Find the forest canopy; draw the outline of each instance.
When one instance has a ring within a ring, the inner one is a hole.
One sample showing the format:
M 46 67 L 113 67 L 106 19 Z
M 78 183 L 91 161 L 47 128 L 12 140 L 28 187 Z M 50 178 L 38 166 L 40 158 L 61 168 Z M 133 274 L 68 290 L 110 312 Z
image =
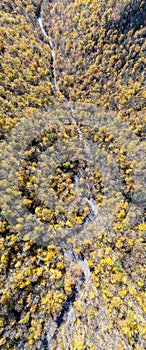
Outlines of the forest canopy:
M 2 177 L 0 184 L 2 189 L 0 222 L 1 278 L 1 286 L 0 343 L 1 349 L 45 349 L 44 340 L 49 328 L 53 333 L 57 323 L 58 330 L 51 344 L 51 349 L 93 350 L 97 349 L 128 350 L 143 350 L 145 342 L 145 288 L 144 283 L 145 267 L 144 263 L 145 205 L 145 116 L 146 104 L 145 67 L 146 5 L 144 0 L 98 0 L 54 0 L 12 1 L 4 0 L 0 6 L 1 31 L 0 36 L 0 98 L 1 108 L 0 113 L 2 168 Z M 78 298 L 74 298 L 72 321 L 65 313 L 63 322 L 59 319 L 66 301 L 73 300 L 73 296 L 82 279 L 82 272 L 80 266 L 66 260 L 61 247 L 72 250 L 81 257 L 85 256 L 91 275 L 89 287 L 85 283 Z M 98 209 L 97 218 L 86 227 L 87 218 L 93 213 L 91 203 L 95 203 Z M 37 18 L 40 13 L 46 36 L 42 32 Z M 50 40 L 54 45 L 54 57 L 50 48 Z M 35 222 L 31 229 L 30 223 Z M 73 201 L 75 206 L 69 206 Z

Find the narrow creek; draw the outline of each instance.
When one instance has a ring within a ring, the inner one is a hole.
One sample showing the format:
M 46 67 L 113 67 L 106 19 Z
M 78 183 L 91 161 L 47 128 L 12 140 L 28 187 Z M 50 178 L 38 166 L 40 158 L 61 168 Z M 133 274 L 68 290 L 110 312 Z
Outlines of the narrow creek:
M 80 265 L 82 271 L 82 275 L 78 283 L 74 288 L 71 294 L 63 304 L 62 309 L 55 323 L 55 331 L 54 328 L 54 323 L 48 330 L 45 338 L 43 342 L 43 346 L 44 350 L 50 350 L 52 341 L 54 339 L 56 339 L 58 332 L 61 326 L 64 321 L 64 316 L 73 308 L 73 304 L 83 287 L 83 283 L 87 284 L 90 279 L 90 270 L 87 262 L 83 255 L 84 254 L 77 254 L 71 251 L 65 249 L 61 249 L 62 253 L 63 253 L 64 257 L 72 261 L 76 264 Z M 51 40 L 48 39 L 48 36 L 43 25 L 41 13 L 41 8 L 43 0 L 37 9 L 36 15 L 40 28 L 45 39 L 46 44 L 48 44 L 50 50 L 52 62 L 52 80 L 56 91 L 60 92 L 55 75 L 55 53 L 54 46 Z M 83 146 L 87 153 L 91 159 L 90 149 L 89 145 L 76 121 L 75 116 L 74 110 L 70 101 L 65 97 L 63 98 L 69 107 L 70 111 L 70 118 L 72 123 L 75 124 L 77 132 L 83 144 Z M 93 222 L 98 212 L 98 207 L 95 200 L 89 194 L 87 201 L 90 207 L 90 212 L 81 226 L 85 227 L 89 223 Z M 79 178 L 77 174 L 76 179 L 76 187 L 78 187 Z M 82 174 L 80 172 L 80 177 Z

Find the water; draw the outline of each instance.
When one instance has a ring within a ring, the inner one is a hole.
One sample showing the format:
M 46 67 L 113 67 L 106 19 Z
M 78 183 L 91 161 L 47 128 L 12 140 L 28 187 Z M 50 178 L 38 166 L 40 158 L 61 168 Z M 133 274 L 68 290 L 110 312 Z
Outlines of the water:
M 69 104 L 71 111 L 71 120 L 76 126 L 77 131 L 81 140 L 82 140 L 84 148 L 88 155 L 90 154 L 90 150 L 89 145 L 82 132 L 76 122 L 74 115 L 74 110 L 70 102 L 66 99 L 65 99 L 68 104 Z M 89 216 L 86 221 L 86 223 L 90 222 L 97 216 L 98 210 L 97 204 L 93 198 L 89 198 L 91 199 L 87 199 L 91 209 L 91 212 Z M 50 51 L 52 56 L 52 61 L 53 71 L 54 73 L 55 71 L 55 57 L 54 46 L 50 39 L 47 40 L 50 47 Z M 47 37 L 47 34 L 42 23 L 41 12 L 37 18 L 40 26 L 40 27 L 45 38 Z M 55 75 L 53 72 L 54 80 L 54 85 L 56 90 L 60 92 L 55 76 Z
M 53 44 L 49 38 L 48 40 L 48 36 L 43 26 L 42 21 L 41 15 L 40 14 L 38 18 L 37 18 L 41 29 L 44 36 L 47 40 L 48 45 L 49 43 L 50 49 L 50 50 L 52 58 L 53 74 L 53 81 L 56 91 L 60 91 L 55 77 L 55 55 L 54 48 Z
M 62 253 L 64 254 L 64 257 L 80 265 L 83 272 L 82 281 L 80 281 L 78 285 L 74 288 L 73 293 L 67 299 L 64 303 L 61 312 L 56 321 L 56 329 L 53 333 L 51 326 L 47 333 L 43 343 L 44 350 L 50 350 L 51 343 L 53 339 L 57 336 L 58 331 L 60 327 L 63 322 L 64 315 L 69 311 L 77 297 L 78 294 L 81 289 L 83 282 L 87 283 L 90 279 L 90 270 L 87 262 L 85 258 L 81 255 L 76 254 L 73 252 L 62 249 Z M 54 47 L 53 43 L 49 40 L 46 32 L 43 25 L 41 15 L 41 6 L 37 17 L 41 30 L 49 45 L 52 58 L 53 81 L 55 89 L 60 92 L 56 79 L 55 74 L 55 54 Z M 77 131 L 80 139 L 82 140 L 83 146 L 89 158 L 90 154 L 90 149 L 89 145 L 76 121 L 74 114 L 74 110 L 70 102 L 65 98 L 66 103 L 69 105 L 71 112 L 71 120 L 76 126 Z M 82 225 L 84 227 L 89 223 L 93 222 L 98 212 L 98 207 L 95 200 L 91 197 L 87 197 L 87 201 L 90 207 L 90 213 L 87 217 Z M 76 175 L 76 188 L 78 187 L 79 179 Z

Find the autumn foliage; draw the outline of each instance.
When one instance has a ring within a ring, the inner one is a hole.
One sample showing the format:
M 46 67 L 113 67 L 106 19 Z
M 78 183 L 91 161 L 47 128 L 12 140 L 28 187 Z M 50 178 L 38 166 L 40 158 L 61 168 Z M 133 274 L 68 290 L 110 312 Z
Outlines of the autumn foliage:
M 146 7 L 144 0 L 107 0 L 43 1 L 41 7 L 42 20 L 49 39 L 53 42 L 55 54 L 55 75 L 60 91 L 56 91 L 53 80 L 51 52 L 47 40 L 43 37 L 36 15 L 41 1 L 12 1 L 4 0 L 1 5 L 0 61 L 1 69 L 0 101 L 1 107 L 0 115 L 3 170 L 10 174 L 13 169 L 13 146 L 17 143 L 15 137 L 5 147 L 4 143 L 10 132 L 24 118 L 29 127 L 32 118 L 36 117 L 37 127 L 43 114 L 47 121 L 49 107 L 71 102 L 78 104 L 75 115 L 83 135 L 93 147 L 95 157 L 88 166 L 81 158 L 79 163 L 72 157 L 67 157 L 73 150 L 71 140 L 78 140 L 79 136 L 75 126 L 71 121 L 61 129 L 46 129 L 27 146 L 19 165 L 19 170 L 15 173 L 23 203 L 31 214 L 36 216 L 39 223 L 45 222 L 50 229 L 56 229 L 62 239 L 65 228 L 78 228 L 83 224 L 90 212 L 90 207 L 86 201 L 81 212 L 76 208 L 67 216 L 63 205 L 67 205 L 76 196 L 75 177 L 80 172 L 85 177 L 80 176 L 81 183 L 88 178 L 91 194 L 102 213 L 107 213 L 107 217 L 103 215 L 100 222 L 86 230 L 80 232 L 66 242 L 66 247 L 72 247 L 78 254 L 82 252 L 86 258 L 91 271 L 90 284 L 83 287 L 79 296 L 73 304 L 72 321 L 66 315 L 56 337 L 52 343 L 52 349 L 66 349 L 81 350 L 86 349 L 143 350 L 145 339 L 144 251 L 144 235 L 146 227 L 144 219 L 144 209 L 145 197 L 143 189 L 144 179 L 144 158 L 140 155 L 144 153 L 145 117 L 145 61 Z M 0 219 L 1 283 L 0 349 L 42 349 L 44 339 L 49 327 L 55 327 L 65 301 L 71 296 L 82 277 L 82 272 L 79 266 L 66 260 L 62 251 L 55 241 L 43 246 L 32 239 L 30 231 L 28 237 L 22 237 L 21 232 L 24 222 L 22 217 L 17 218 L 16 225 L 12 225 L 7 218 L 2 204 Z M 59 139 L 66 147 L 67 151 L 61 163 L 49 177 L 47 170 L 41 177 L 41 184 L 37 182 L 37 166 L 48 166 L 43 152 L 48 151 L 51 157 Z M 57 209 L 50 209 L 35 196 L 39 189 L 46 200 L 51 192 L 58 203 Z M 15 199 L 15 188 L 11 188 L 8 179 L 1 179 L 2 190 L 6 188 L 6 201 L 12 193 Z M 104 160 L 103 168 L 93 165 L 99 163 L 101 154 Z M 84 112 L 88 112 L 88 119 L 92 124 L 85 123 Z M 67 104 L 66 114 L 70 116 L 70 105 Z M 110 223 L 108 219 L 109 211 L 113 219 Z M 65 110 L 64 104 L 61 110 L 63 115 Z M 19 135 L 19 141 L 23 139 L 23 135 Z M 106 173 L 107 165 L 111 173 Z M 55 117 L 52 111 L 50 119 Z M 119 177 L 117 181 L 116 171 Z M 80 192 L 78 196 L 80 202 Z

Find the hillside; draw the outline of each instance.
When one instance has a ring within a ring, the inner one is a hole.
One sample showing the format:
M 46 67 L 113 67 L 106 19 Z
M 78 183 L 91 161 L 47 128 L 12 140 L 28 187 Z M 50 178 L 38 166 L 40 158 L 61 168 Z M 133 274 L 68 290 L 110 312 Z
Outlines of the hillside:
M 1 284 L 0 345 L 2 350 L 49 349 L 46 335 L 50 336 L 50 349 L 65 350 L 144 350 L 146 341 L 144 311 L 145 313 L 145 287 L 144 283 L 145 271 L 145 188 L 145 102 L 146 98 L 145 69 L 146 5 L 144 0 L 114 0 L 102 1 L 90 0 L 34 1 L 16 0 L 12 2 L 4 0 L 0 6 L 1 29 L 0 40 L 1 109 L 0 113 L 2 166 L 0 227 L 1 231 L 0 243 L 1 255 Z M 90 272 L 90 279 L 86 282 L 86 277 L 82 270 L 82 262 L 87 262 Z M 43 31 L 39 23 L 40 15 L 43 25 Z M 71 259 L 66 258 L 70 253 Z

